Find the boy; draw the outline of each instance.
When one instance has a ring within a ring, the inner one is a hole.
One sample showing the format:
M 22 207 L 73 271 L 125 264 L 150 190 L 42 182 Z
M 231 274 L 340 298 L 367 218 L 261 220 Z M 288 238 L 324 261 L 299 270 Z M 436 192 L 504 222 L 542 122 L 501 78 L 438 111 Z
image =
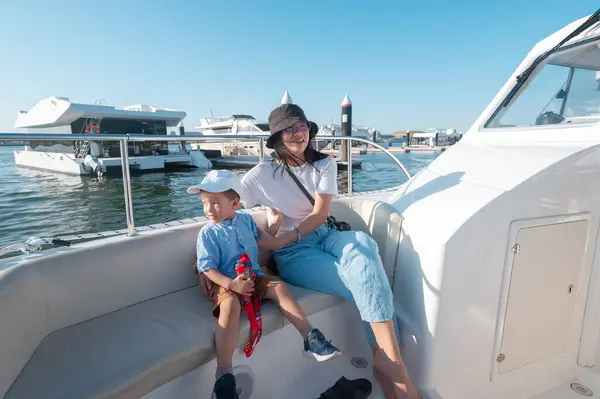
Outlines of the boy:
M 237 399 L 235 379 L 232 373 L 232 358 L 238 339 L 241 310 L 241 295 L 257 295 L 259 299 L 270 299 L 276 302 L 285 316 L 300 333 L 304 341 L 304 354 L 319 361 L 326 361 L 341 354 L 339 350 L 330 344 L 318 329 L 313 329 L 302 310 L 291 295 L 285 284 L 274 276 L 266 276 L 260 272 L 260 267 L 257 263 L 258 255 L 257 239 L 262 236 L 269 238 L 266 232 L 258 228 L 250 215 L 236 211 L 240 205 L 241 182 L 238 176 L 227 170 L 211 170 L 199 185 L 192 186 L 187 189 L 188 194 L 200 194 L 204 208 L 204 213 L 210 222 L 199 232 L 197 242 L 197 272 L 202 273 L 214 283 L 211 293 L 214 302 L 213 315 L 218 318 L 218 327 L 215 334 L 215 339 L 217 354 L 217 367 L 213 391 L 217 399 Z M 250 257 L 253 269 L 259 276 L 254 280 L 237 275 L 235 268 L 236 261 L 244 252 Z M 273 234 L 278 225 L 268 229 Z

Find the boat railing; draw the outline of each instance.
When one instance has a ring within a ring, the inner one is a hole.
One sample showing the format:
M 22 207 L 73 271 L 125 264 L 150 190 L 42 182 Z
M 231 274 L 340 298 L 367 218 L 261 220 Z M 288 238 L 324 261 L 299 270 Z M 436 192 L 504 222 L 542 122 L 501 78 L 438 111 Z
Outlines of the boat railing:
M 212 135 L 208 136 L 198 135 L 183 135 L 179 136 L 167 135 L 163 136 L 132 134 L 119 135 L 107 134 L 100 135 L 80 134 L 9 133 L 0 133 L 0 142 L 13 141 L 63 141 L 67 142 L 88 141 L 119 142 L 122 173 L 127 226 L 127 236 L 136 236 L 132 196 L 128 147 L 130 142 L 165 141 L 173 143 L 211 141 L 259 141 L 259 163 L 265 160 L 264 148 L 265 136 L 251 135 Z M 347 196 L 353 196 L 352 177 L 352 142 L 360 142 L 375 147 L 390 157 L 410 180 L 411 176 L 408 170 L 394 154 L 379 144 L 359 137 L 345 136 L 320 136 L 319 140 L 346 141 L 347 167 L 347 177 L 348 181 Z

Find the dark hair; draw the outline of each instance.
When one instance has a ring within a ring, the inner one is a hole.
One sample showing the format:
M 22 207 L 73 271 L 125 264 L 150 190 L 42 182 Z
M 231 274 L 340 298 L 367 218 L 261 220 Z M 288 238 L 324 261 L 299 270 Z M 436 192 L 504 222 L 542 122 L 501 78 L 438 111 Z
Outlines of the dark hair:
M 229 200 L 240 199 L 240 195 L 234 190 L 232 189 L 230 189 L 220 193 L 227 197 Z M 207 191 L 201 190 L 200 191 L 201 194 L 206 192 Z
M 279 132 L 273 144 L 275 154 L 274 155 L 275 161 L 278 164 L 275 171 L 281 167 L 288 167 L 294 165 L 297 161 L 301 164 L 303 160 L 289 151 L 283 143 L 282 136 Z M 328 157 L 328 155 L 314 149 L 309 142 L 309 144 L 304 152 L 304 159 L 308 164 L 317 169 L 314 163 Z

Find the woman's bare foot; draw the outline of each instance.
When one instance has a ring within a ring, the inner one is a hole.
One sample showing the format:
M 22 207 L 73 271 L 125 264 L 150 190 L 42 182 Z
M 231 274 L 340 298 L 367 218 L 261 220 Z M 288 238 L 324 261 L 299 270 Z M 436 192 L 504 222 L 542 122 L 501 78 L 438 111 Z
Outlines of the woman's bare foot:
M 387 375 L 381 371 L 377 367 L 373 367 L 373 373 L 374 377 L 380 385 L 386 399 L 396 399 L 395 391 L 393 383 Z M 372 348 L 373 354 L 373 359 L 375 359 L 376 352 L 381 349 Z
M 400 381 L 410 381 L 407 370 L 403 367 L 402 363 L 393 361 L 380 349 L 376 349 L 374 355 L 374 375 L 380 384 L 384 392 L 386 399 L 420 399 L 421 397 L 412 384 L 407 384 Z M 394 390 L 392 391 L 388 391 L 390 387 Z M 394 393 L 390 396 L 388 396 L 392 392 Z
M 374 379 L 375 378 L 379 384 L 384 394 L 385 399 L 396 399 L 396 396 L 394 386 L 391 380 L 383 373 L 376 368 L 373 368 Z

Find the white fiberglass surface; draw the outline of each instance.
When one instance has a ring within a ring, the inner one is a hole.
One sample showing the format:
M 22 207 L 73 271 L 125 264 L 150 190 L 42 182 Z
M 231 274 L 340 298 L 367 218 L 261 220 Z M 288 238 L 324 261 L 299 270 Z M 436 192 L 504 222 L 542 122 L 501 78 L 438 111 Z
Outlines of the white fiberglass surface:
M 268 399 L 282 398 L 297 399 L 316 398 L 343 376 L 349 379 L 366 378 L 371 381 L 373 390 L 368 399 L 383 399 L 384 397 L 372 373 L 372 356 L 359 318 L 355 308 L 349 303 L 345 302 L 309 317 L 312 325 L 322 330 L 342 352 L 342 356 L 326 362 L 318 363 L 302 356 L 302 344 L 299 334 L 291 325 L 267 335 L 262 338 L 252 356 L 248 358 L 238 351 L 234 354 L 234 370 L 242 390 L 241 399 Z M 144 396 L 143 399 L 162 399 L 173 398 L 186 399 L 209 398 L 213 385 L 216 364 L 214 360 L 203 366 L 192 371 Z M 365 367 L 354 367 L 352 359 L 365 359 L 366 363 L 355 363 Z

